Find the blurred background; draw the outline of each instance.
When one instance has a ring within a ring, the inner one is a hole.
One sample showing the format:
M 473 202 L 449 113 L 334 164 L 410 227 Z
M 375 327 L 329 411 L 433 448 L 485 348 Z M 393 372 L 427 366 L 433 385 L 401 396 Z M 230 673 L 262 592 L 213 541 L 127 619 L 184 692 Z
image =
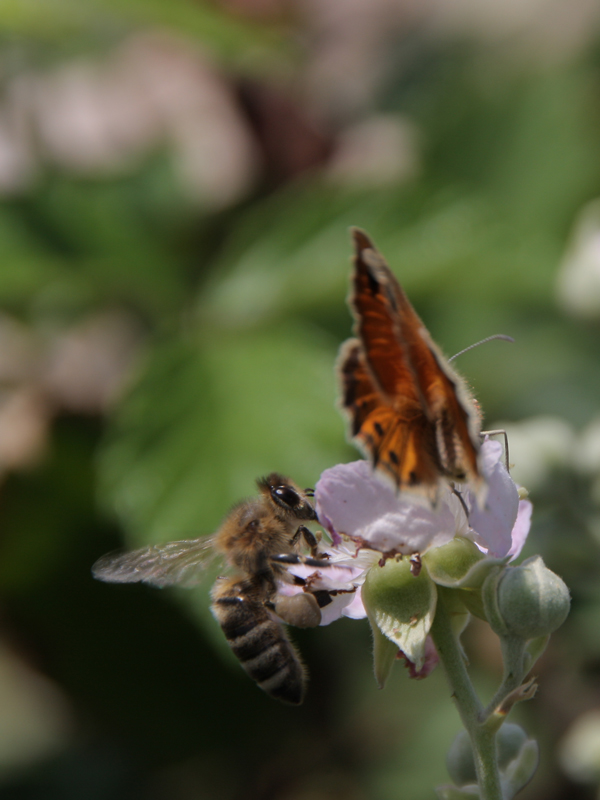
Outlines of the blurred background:
M 295 635 L 312 676 L 308 698 L 302 708 L 287 708 L 264 696 L 238 667 L 208 609 L 208 585 L 192 592 L 99 584 L 89 574 L 94 559 L 111 549 L 212 533 L 233 501 L 254 493 L 253 478 L 276 469 L 310 487 L 326 467 L 356 458 L 335 405 L 334 358 L 352 325 L 345 301 L 349 271 L 349 225 L 365 228 L 389 261 L 433 335 L 449 355 L 493 333 L 510 334 L 517 343 L 494 342 L 462 356 L 459 365 L 483 407 L 487 426 L 508 428 L 515 479 L 528 486 L 536 507 L 527 555 L 538 552 L 571 586 L 574 610 L 537 667 L 541 690 L 514 715 L 542 744 L 541 768 L 524 799 L 595 798 L 600 779 L 600 7 L 592 0 L 211 0 L 21 0 L 0 5 L 0 792 L 2 800 L 426 800 L 446 777 L 443 757 L 460 725 L 440 669 L 424 682 L 410 681 L 400 663 L 383 693 L 373 682 L 368 624 L 349 620 Z M 502 668 L 494 638 L 482 624 L 473 624 L 465 639 L 480 692 L 492 694 Z

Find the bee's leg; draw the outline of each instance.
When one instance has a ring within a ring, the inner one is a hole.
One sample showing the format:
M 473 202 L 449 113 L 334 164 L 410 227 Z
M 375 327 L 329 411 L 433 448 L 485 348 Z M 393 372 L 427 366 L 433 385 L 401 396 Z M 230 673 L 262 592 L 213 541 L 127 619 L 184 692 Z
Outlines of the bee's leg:
M 297 544 L 300 537 L 302 535 L 314 558 L 318 555 L 318 546 L 319 542 L 316 536 L 304 525 L 300 525 L 292 538 L 291 542 L 292 546 Z
M 322 567 L 331 566 L 331 562 L 326 558 L 316 558 L 293 553 L 289 554 L 279 554 L 270 556 L 270 560 L 275 563 L 282 564 L 304 564 L 313 567 Z
M 319 542 L 317 538 L 308 528 L 304 526 L 300 526 L 300 530 L 305 541 L 310 550 L 312 558 L 316 558 L 318 555 L 318 546 Z

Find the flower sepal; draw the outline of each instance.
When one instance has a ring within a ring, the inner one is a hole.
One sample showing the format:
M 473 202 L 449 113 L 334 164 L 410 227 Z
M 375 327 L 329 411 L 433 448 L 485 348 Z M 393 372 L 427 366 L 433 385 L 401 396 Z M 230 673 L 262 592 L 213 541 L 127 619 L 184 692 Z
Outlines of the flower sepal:
M 463 536 L 455 536 L 451 541 L 444 545 L 427 551 L 422 557 L 430 576 L 435 583 L 451 588 L 480 589 L 490 572 L 495 566 L 503 565 L 507 559 L 493 558 L 485 555 L 471 540 Z
M 511 761 L 501 773 L 501 781 L 503 792 L 503 797 L 509 800 L 519 793 L 532 779 L 538 767 L 539 761 L 539 747 L 537 742 L 533 739 L 527 739 L 522 745 L 516 758 Z
M 480 589 L 459 589 L 455 592 L 470 614 L 487 622 L 487 618 L 482 596 L 482 593 Z
M 378 688 L 383 689 L 388 679 L 399 652 L 398 646 L 383 634 L 375 622 L 369 617 L 369 621 L 371 625 L 373 640 L 374 673 Z
M 418 575 L 412 574 L 410 560 L 405 558 L 400 560 L 390 559 L 382 566 L 377 566 L 368 571 L 362 590 L 362 599 L 371 625 L 405 654 L 414 665 L 417 673 L 423 668 L 426 656 L 426 640 L 434 618 L 437 601 L 437 589 L 426 570 L 422 569 Z M 388 659 L 381 657 L 386 664 Z

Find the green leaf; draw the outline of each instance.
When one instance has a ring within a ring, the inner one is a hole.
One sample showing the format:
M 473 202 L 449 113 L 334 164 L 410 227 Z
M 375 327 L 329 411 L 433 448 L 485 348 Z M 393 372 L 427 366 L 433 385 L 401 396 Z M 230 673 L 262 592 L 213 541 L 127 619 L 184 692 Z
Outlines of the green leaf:
M 101 30 L 105 38 L 110 32 L 115 37 L 131 30 L 132 26 L 143 27 L 154 26 L 179 31 L 189 38 L 195 37 L 208 46 L 221 58 L 232 63 L 243 61 L 243 56 L 251 52 L 253 68 L 265 68 L 274 56 L 289 58 L 289 44 L 275 26 L 253 24 L 210 4 L 191 2 L 187 0 L 64 0 L 5 0 L 0 6 L 0 32 L 35 38 L 61 44 L 61 37 L 89 37 L 97 41 Z M 244 63 L 248 71 L 247 59 Z
M 119 409 L 99 459 L 104 501 L 118 514 L 135 543 L 181 538 L 214 530 L 231 503 L 254 492 L 254 478 L 277 469 L 305 485 L 314 485 L 321 471 L 347 456 L 343 441 L 343 423 L 334 406 L 333 354 L 327 343 L 300 329 L 289 328 L 232 338 L 213 339 L 202 342 L 168 342 L 154 349 L 138 382 Z

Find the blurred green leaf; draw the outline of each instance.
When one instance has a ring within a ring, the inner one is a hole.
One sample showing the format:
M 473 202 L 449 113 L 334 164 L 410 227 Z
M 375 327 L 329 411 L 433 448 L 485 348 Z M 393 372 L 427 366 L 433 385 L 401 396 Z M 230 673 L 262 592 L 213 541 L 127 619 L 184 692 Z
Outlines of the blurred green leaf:
M 0 247 L 3 253 L 3 267 L 0 271 L 0 300 L 46 316 L 80 313 L 107 304 L 130 304 L 159 325 L 174 313 L 179 314 L 190 281 L 188 257 L 177 248 L 182 226 L 193 216 L 172 185 L 163 185 L 161 191 L 154 191 L 154 165 L 150 163 L 142 173 L 130 178 L 94 181 L 63 178 L 49 178 L 35 195 L 19 199 L 0 207 Z
M 285 55 L 283 36 L 278 29 L 245 21 L 204 0 L 171 0 L 167 3 L 159 0 L 61 0 L 7 0 L 0 5 L 0 32 L 10 36 L 29 37 L 51 42 L 62 49 L 65 37 L 80 37 L 85 42 L 86 37 L 105 38 L 112 41 L 135 26 L 156 26 L 171 29 L 198 40 L 223 60 L 235 63 L 240 58 L 244 59 L 246 68 L 256 65 L 262 68 L 276 55 L 280 58 Z
M 203 342 L 172 342 L 159 347 L 150 358 L 141 379 L 121 407 L 99 461 L 104 501 L 118 513 L 135 544 L 211 533 L 232 502 L 253 492 L 253 479 L 272 470 L 280 471 L 307 485 L 313 484 L 322 470 L 349 454 L 344 447 L 344 425 L 334 406 L 335 393 L 332 366 L 332 353 L 327 344 L 310 332 L 288 327 L 232 339 L 214 339 Z

